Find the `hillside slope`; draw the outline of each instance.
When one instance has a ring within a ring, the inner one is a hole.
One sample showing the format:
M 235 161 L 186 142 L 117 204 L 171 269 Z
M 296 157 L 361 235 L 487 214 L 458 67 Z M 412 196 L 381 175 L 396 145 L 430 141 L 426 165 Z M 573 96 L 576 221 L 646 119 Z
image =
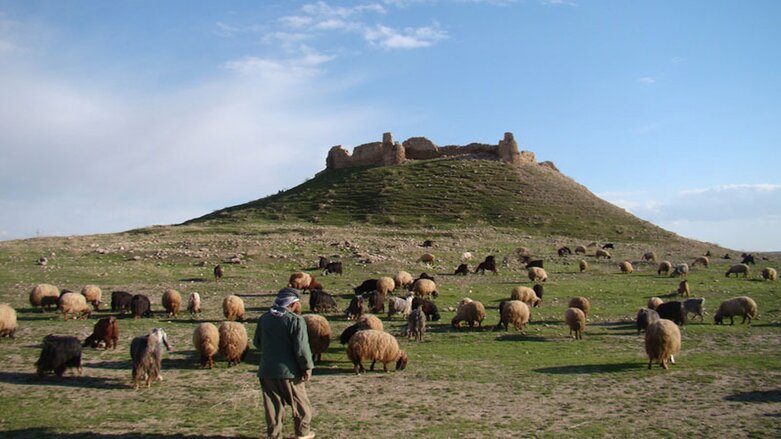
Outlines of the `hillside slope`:
M 358 223 L 448 227 L 458 225 L 485 225 L 514 228 L 536 234 L 548 234 L 578 237 L 586 239 L 654 241 L 678 237 L 601 199 L 573 180 L 552 169 L 534 164 L 516 167 L 504 162 L 487 160 L 438 159 L 412 162 L 402 165 L 325 171 L 295 188 L 259 200 L 223 209 L 184 224 L 232 223 L 246 221 L 308 221 L 331 225 Z

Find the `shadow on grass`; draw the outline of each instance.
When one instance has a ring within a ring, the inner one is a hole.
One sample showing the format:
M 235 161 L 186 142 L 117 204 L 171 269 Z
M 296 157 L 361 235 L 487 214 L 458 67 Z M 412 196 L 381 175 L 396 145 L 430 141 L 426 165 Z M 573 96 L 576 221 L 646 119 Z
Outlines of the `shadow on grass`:
M 57 432 L 49 428 L 38 427 L 4 431 L 1 435 L 5 438 L 14 439 L 40 438 L 59 439 L 74 439 L 78 438 L 91 439 L 109 439 L 113 438 L 136 439 L 215 439 L 242 438 L 252 437 L 250 436 L 237 436 L 233 435 L 229 436 L 217 435 L 175 434 L 142 433 L 138 432 L 128 433 L 93 433 L 89 432 L 63 433 Z
M 207 279 L 203 278 L 183 278 L 178 280 L 180 281 L 178 282 L 186 282 L 199 283 L 203 283 L 207 282 Z
M 583 374 L 606 373 L 614 373 L 642 369 L 647 366 L 641 362 L 633 362 L 629 363 L 601 364 L 562 366 L 533 369 L 533 371 L 539 373 L 559 375 L 564 374 Z
M 724 398 L 726 401 L 741 402 L 768 403 L 777 403 L 781 402 L 781 389 L 775 389 L 777 390 L 761 391 L 756 391 L 740 392 L 729 395 Z
M 546 337 L 538 336 L 534 336 L 526 335 L 519 333 L 515 333 L 513 334 L 504 334 L 500 335 L 495 338 L 498 341 L 507 341 L 540 342 L 547 342 L 552 341 Z
M 28 373 L 16 372 L 0 372 L 0 382 L 13 384 L 28 385 L 57 386 L 102 389 L 116 389 L 127 388 L 128 384 L 124 380 L 112 378 L 72 375 L 70 370 L 61 378 L 54 375 L 47 375 L 41 378 L 32 372 Z M 3 437 L 7 437 L 4 432 Z

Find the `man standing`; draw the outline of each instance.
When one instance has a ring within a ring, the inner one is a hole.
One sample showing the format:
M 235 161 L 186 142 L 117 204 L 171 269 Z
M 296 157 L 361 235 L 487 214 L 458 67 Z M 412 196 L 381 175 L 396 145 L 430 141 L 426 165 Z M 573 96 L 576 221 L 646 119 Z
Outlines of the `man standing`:
M 310 430 L 312 411 L 304 383 L 310 379 L 314 365 L 310 348 L 305 320 L 300 315 L 300 293 L 291 287 L 280 290 L 270 310 L 259 318 L 253 341 L 254 345 L 261 351 L 261 357 L 258 374 L 262 391 L 267 429 L 267 438 L 280 439 L 285 412 L 285 405 L 291 406 L 294 419 L 295 431 L 298 439 L 310 439 L 315 437 L 315 433 Z

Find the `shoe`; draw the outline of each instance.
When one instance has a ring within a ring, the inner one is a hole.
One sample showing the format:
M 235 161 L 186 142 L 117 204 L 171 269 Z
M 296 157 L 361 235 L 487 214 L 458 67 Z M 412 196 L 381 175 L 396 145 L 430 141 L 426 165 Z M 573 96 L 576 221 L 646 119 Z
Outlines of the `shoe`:
M 315 438 L 316 435 L 314 431 L 310 431 L 307 435 L 301 436 L 297 436 L 296 439 L 311 439 Z

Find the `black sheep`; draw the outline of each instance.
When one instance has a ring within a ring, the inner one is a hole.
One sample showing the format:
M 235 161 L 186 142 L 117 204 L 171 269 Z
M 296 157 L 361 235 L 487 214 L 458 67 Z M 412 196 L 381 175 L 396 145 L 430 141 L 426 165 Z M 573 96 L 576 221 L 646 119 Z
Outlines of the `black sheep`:
M 62 377 L 67 368 L 77 368 L 80 376 L 83 372 L 81 363 L 82 355 L 82 345 L 76 337 L 70 336 L 58 336 L 50 334 L 44 337 L 42 350 L 39 359 L 35 364 L 37 368 L 37 374 L 40 378 L 48 372 L 53 371 L 58 377 Z
M 323 268 L 323 275 L 333 274 L 337 274 L 342 275 L 343 273 L 343 266 L 342 262 L 338 261 L 330 262 Z
M 314 313 L 327 312 L 333 312 L 338 310 L 337 304 L 333 298 L 330 294 L 324 291 L 320 290 L 315 290 L 311 292 L 309 303 L 310 309 Z
M 468 265 L 466 264 L 460 264 L 457 268 L 454 273 L 454 275 L 467 275 L 468 273 Z
M 128 310 L 129 310 L 130 306 L 131 300 L 133 296 L 131 293 L 123 291 L 113 291 L 111 294 L 111 308 L 112 312 L 119 312 L 123 313 Z
M 411 308 L 415 310 L 418 306 L 422 306 L 423 311 L 427 319 L 433 321 L 439 321 L 441 318 L 437 307 L 432 301 L 418 297 L 414 297 L 412 303 Z
M 671 301 L 663 303 L 656 308 L 656 311 L 661 319 L 668 319 L 680 326 L 684 325 L 686 321 L 686 313 L 681 302 L 679 301 Z
M 142 294 L 137 294 L 132 297 L 130 302 L 130 306 L 131 312 L 134 318 L 148 317 L 152 317 L 151 304 L 150 299 L 146 296 Z
M 753 255 L 751 254 L 745 254 L 741 262 L 743 264 L 750 264 L 754 265 L 755 263 L 755 259 Z
M 354 288 L 354 292 L 356 295 L 361 294 L 368 293 L 377 290 L 377 285 L 378 279 L 369 279 L 362 282 L 359 286 Z
M 539 284 L 535 284 L 533 287 L 533 291 L 534 291 L 536 296 L 542 301 L 544 292 L 544 288 L 543 285 Z
M 348 307 L 345 311 L 345 315 L 346 315 L 348 319 L 357 319 L 363 314 L 364 310 L 364 300 L 362 296 L 357 295 L 352 298 L 350 303 Z
M 384 312 L 385 308 L 385 294 L 378 291 L 375 291 L 370 294 L 368 298 L 369 302 L 369 308 L 371 313 L 375 314 L 379 314 Z
M 533 267 L 545 268 L 543 266 L 543 260 L 539 259 L 537 260 L 533 260 L 528 262 L 525 266 L 527 269 Z

